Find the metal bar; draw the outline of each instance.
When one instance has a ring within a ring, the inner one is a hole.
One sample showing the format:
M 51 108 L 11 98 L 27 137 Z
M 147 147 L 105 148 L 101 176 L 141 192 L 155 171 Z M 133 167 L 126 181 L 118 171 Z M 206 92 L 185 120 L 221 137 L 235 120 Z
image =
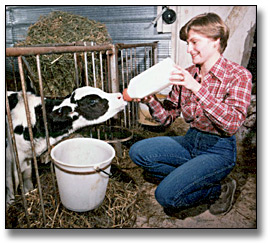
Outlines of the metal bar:
M 125 82 L 124 73 L 124 69 L 123 54 L 123 50 L 121 50 L 121 75 L 123 90 L 125 89 Z M 124 125 L 126 128 L 127 124 L 127 114 L 126 112 L 127 108 L 125 108 L 123 112 L 124 114 Z
M 98 128 L 97 131 L 97 139 L 98 139 L 102 138 L 100 136 L 100 128 Z
M 8 100 L 7 91 L 6 89 L 6 109 L 7 117 L 9 128 L 10 133 L 12 142 L 13 151 L 15 158 L 15 162 L 17 170 L 19 182 L 19 186 L 20 186 L 23 204 L 25 212 L 25 215 L 28 229 L 30 226 L 29 215 L 27 210 L 28 208 L 25 196 L 25 190 L 24 192 L 23 182 L 22 173 L 19 161 L 18 153 L 16 143 L 15 137 L 13 129 L 13 125 L 12 121 L 10 108 Z
M 154 62 L 153 56 L 154 58 L 153 51 L 154 51 L 153 47 L 151 48 L 150 49 L 150 62 L 152 67 L 155 63 Z
M 121 77 L 122 81 L 123 89 L 125 88 L 125 84 L 124 71 L 124 62 L 123 51 L 125 50 L 121 50 Z
M 147 64 L 147 69 L 151 68 L 150 67 L 150 55 L 149 48 L 146 48 Z
M 36 55 L 37 67 L 39 81 L 39 84 L 41 100 L 42 107 L 43 121 L 45 126 L 46 140 L 47 145 L 48 153 L 50 156 L 51 148 L 50 141 L 50 137 L 48 129 L 48 125 L 47 120 L 45 103 L 43 89 L 42 77 L 41 72 L 40 55 Z M 57 197 L 56 183 L 54 175 L 54 170 L 52 162 L 50 165 L 51 173 L 52 178 L 53 188 L 55 199 L 59 199 Z
M 74 53 L 74 59 L 75 69 L 75 73 L 76 85 L 78 89 L 79 86 L 79 79 L 78 72 L 77 57 L 77 53 Z
M 134 78 L 133 77 L 133 62 L 132 49 L 130 49 L 130 79 Z
M 118 71 L 118 50 L 114 45 L 114 48 L 112 50 L 112 55 L 110 56 L 111 78 L 110 83 L 111 81 L 111 92 L 116 93 L 114 92 L 119 92 L 119 88 Z
M 100 50 L 99 54 L 100 66 L 100 71 L 101 85 L 103 87 L 101 87 L 104 92 L 104 84 L 103 69 L 103 64 L 102 53 Z
M 138 75 L 137 68 L 137 52 L 135 47 L 134 49 L 134 68 L 135 66 L 134 71 L 134 75 L 137 76 Z
M 145 46 L 144 49 L 144 70 L 148 69 L 147 68 L 147 56 L 146 51 L 147 53 L 146 48 Z
M 28 62 L 25 57 L 22 57 L 23 65 L 26 69 L 29 74 L 29 78 L 31 81 L 33 85 L 33 82 L 37 80 L 37 78 L 33 71 L 32 70 Z M 34 89 L 36 90 L 35 87 Z
M 156 46 L 158 42 L 156 41 L 151 43 L 146 43 L 132 44 L 128 44 L 120 43 L 114 44 L 120 49 L 134 48 L 137 47 L 144 47 L 148 46 L 153 47 L 154 45 L 154 47 Z
M 39 44 L 27 45 L 22 46 L 24 47 L 51 47 L 66 46 L 84 46 L 84 42 L 83 41 L 75 41 L 77 42 L 65 43 L 47 43 Z M 92 45 L 91 42 L 85 42 L 88 45 Z
M 126 62 L 125 60 L 126 68 L 126 75 L 127 83 L 129 86 L 129 79 L 128 66 L 128 53 L 126 48 L 126 53 L 125 58 Z
M 103 131 L 105 136 L 104 140 L 106 141 L 108 139 L 108 135 L 106 131 L 105 126 L 101 127 L 103 128 Z
M 132 50 L 130 47 L 129 52 L 129 69 L 130 79 L 134 78 L 133 77 L 133 61 Z M 131 122 L 133 126 L 135 122 L 135 110 L 133 105 L 132 103 L 131 110 Z
M 24 102 L 26 115 L 29 133 L 31 146 L 32 150 L 34 165 L 37 182 L 39 193 L 40 198 L 41 202 L 41 207 L 43 215 L 44 225 L 45 227 L 46 221 L 43 199 L 40 180 L 38 169 L 35 148 L 33 135 L 32 128 L 30 114 L 29 106 L 26 92 L 26 88 L 24 75 L 23 71 L 22 58 L 20 55 L 18 58 L 19 71 L 22 84 L 22 91 Z
M 95 61 L 94 52 L 92 52 L 92 61 L 93 75 L 94 87 L 97 87 L 96 78 L 96 74 Z
M 110 82 L 111 78 L 110 67 L 110 54 L 107 50 L 106 54 L 107 56 L 107 75 L 108 73 L 107 78 L 107 92 L 111 92 Z
M 115 45 L 109 44 L 105 45 L 89 46 L 68 46 L 48 47 L 16 47 L 6 48 L 6 56 L 27 56 L 41 54 L 65 53 L 78 52 L 95 51 L 99 51 L 112 50 L 114 46 Z
M 142 47 L 149 46 L 156 48 L 158 42 L 154 42 L 152 43 L 128 44 L 119 43 L 114 45 L 113 44 L 109 44 L 92 46 L 86 45 L 79 43 L 80 44 L 75 43 L 67 44 L 56 44 L 53 46 L 46 46 L 48 45 L 44 44 L 41 46 L 37 45 L 37 46 L 15 47 L 6 48 L 6 56 L 25 56 L 41 54 L 63 53 L 79 52 L 90 51 L 98 51 L 113 50 L 114 47 L 121 49 L 138 47 Z M 90 43 L 85 43 L 88 44 Z
M 46 114 L 46 109 L 44 101 L 43 85 L 42 82 L 41 68 L 40 61 L 40 57 L 38 54 L 36 57 L 37 67 L 39 82 L 40 94 L 41 98 L 42 110 L 44 124 L 45 126 L 46 140 L 49 153 L 50 153 L 51 150 L 50 143 L 49 135 L 48 126 Z
M 134 58 L 135 64 L 135 76 L 139 75 L 138 74 L 138 69 L 137 64 L 138 66 L 137 61 L 137 51 L 135 46 L 134 50 L 134 54 L 135 60 Z M 136 121 L 135 125 L 137 124 L 139 119 L 138 116 L 138 106 L 139 106 L 137 102 L 135 105 L 134 103 L 135 111 Z
M 153 64 L 156 64 L 158 61 L 157 57 L 158 53 L 158 42 L 154 43 L 157 44 L 152 47 L 153 53 Z
M 125 57 L 126 56 L 125 58 L 126 62 L 125 61 L 126 65 L 126 71 L 127 85 L 129 85 L 129 81 L 128 68 L 128 53 L 126 48 L 126 53 Z M 131 127 L 131 103 L 128 103 L 127 108 L 128 106 L 128 125 L 130 129 Z
M 88 73 L 88 68 L 87 57 L 87 53 L 85 50 L 84 55 L 84 60 L 85 74 L 85 80 L 86 86 L 89 86 Z
M 153 50 L 151 47 L 150 52 L 150 63 L 152 67 L 154 65 L 153 58 Z
M 110 81 L 111 93 L 116 93 L 120 91 L 118 75 L 118 49 L 115 45 L 112 50 L 112 54 L 110 56 L 110 69 L 111 77 Z M 119 114 L 117 114 L 112 117 L 117 120 L 120 118 Z M 111 120 L 109 120 L 109 123 L 111 123 Z
M 13 77 L 14 83 L 15 91 L 18 91 L 17 83 L 16 79 L 15 70 L 15 65 L 14 64 L 15 60 L 14 59 L 16 58 L 12 58 L 12 67 Z

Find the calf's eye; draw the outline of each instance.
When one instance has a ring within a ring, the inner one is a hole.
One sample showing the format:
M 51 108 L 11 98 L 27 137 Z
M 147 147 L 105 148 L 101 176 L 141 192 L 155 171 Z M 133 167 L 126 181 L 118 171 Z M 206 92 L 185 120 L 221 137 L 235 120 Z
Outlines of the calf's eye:
M 93 106 L 97 104 L 98 102 L 96 99 L 94 100 L 90 100 L 89 104 L 91 105 L 89 106 Z

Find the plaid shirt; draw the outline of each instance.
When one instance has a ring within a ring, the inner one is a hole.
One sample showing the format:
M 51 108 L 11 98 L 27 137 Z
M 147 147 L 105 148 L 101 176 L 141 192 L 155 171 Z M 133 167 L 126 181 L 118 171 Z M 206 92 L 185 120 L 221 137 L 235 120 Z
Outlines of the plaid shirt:
M 148 105 L 152 115 L 158 122 L 165 125 L 169 125 L 182 113 L 185 120 L 191 127 L 196 128 L 202 131 L 223 136 L 230 136 L 236 133 L 236 132 L 245 120 L 248 107 L 251 101 L 252 75 L 247 69 L 235 63 L 228 60 L 221 56 L 210 70 L 205 76 L 202 81 L 200 90 L 196 94 L 182 86 L 173 85 L 171 91 L 163 104 L 154 98 L 151 99 Z M 194 65 L 186 69 L 196 80 L 200 82 L 199 74 L 199 68 Z

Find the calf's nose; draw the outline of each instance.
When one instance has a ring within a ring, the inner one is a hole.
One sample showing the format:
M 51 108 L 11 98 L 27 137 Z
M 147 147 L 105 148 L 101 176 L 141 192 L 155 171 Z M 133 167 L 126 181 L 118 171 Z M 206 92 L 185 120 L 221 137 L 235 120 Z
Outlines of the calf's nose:
M 117 94 L 117 98 L 118 100 L 122 99 L 122 94 L 120 93 Z

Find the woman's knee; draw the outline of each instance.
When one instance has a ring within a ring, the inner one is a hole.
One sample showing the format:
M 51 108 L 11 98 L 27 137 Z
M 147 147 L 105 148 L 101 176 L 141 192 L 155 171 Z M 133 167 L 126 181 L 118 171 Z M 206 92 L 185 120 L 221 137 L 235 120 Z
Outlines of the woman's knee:
M 161 183 L 157 188 L 155 191 L 155 197 L 158 202 L 162 207 L 167 208 L 176 208 L 178 207 L 176 202 L 171 195 L 172 192 L 168 190 L 163 187 L 163 183 Z
M 133 144 L 130 149 L 129 151 L 129 155 L 132 161 L 135 162 L 135 158 L 136 159 L 139 152 L 139 150 L 137 150 L 137 148 L 136 144 Z
M 157 150 L 157 147 L 156 147 L 158 139 L 160 138 L 155 137 L 154 138 L 150 138 L 139 141 L 132 145 L 129 152 L 129 155 L 133 162 L 134 161 L 137 165 L 137 162 L 145 160 L 152 154 Z
M 146 152 L 145 151 L 146 145 L 145 140 L 141 140 L 143 141 L 139 141 L 132 145 L 129 151 L 129 155 L 132 161 L 137 164 L 142 164 L 139 162 L 143 161 L 144 156 Z

